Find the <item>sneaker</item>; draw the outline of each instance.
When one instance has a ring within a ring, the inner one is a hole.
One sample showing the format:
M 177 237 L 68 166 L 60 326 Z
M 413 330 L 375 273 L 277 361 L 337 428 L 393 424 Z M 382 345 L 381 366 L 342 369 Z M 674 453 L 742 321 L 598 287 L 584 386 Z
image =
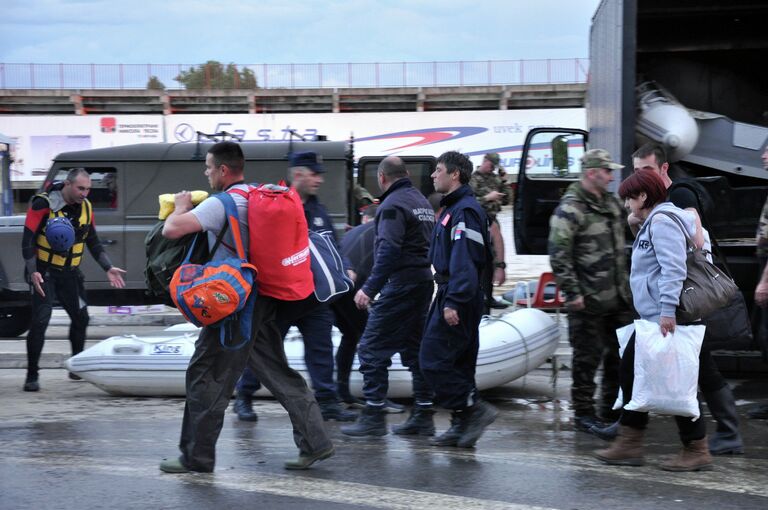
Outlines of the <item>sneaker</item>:
M 77 381 L 81 381 L 82 379 L 81 377 L 71 372 L 68 373 L 68 377 L 70 380 Z
M 290 470 L 303 470 L 307 469 L 316 462 L 330 458 L 335 454 L 335 450 L 333 446 L 329 448 L 312 454 L 301 453 L 296 460 L 288 461 L 284 462 L 284 468 Z
M 492 299 L 488 302 L 488 306 L 492 309 L 505 309 L 509 307 L 509 305 L 500 301 L 499 300 L 495 298 L 490 298 Z
M 384 412 L 390 414 L 399 414 L 405 412 L 405 406 L 394 402 L 386 398 L 384 406 Z

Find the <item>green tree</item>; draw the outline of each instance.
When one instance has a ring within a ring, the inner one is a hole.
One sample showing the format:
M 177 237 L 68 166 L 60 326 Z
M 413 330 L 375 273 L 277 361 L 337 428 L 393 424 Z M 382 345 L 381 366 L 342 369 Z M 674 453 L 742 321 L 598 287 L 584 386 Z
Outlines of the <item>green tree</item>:
M 150 76 L 150 77 L 146 86 L 147 90 L 165 90 L 165 85 L 155 76 Z
M 240 71 L 235 64 L 231 63 L 225 66 L 217 61 L 211 60 L 197 67 L 193 67 L 188 70 L 181 72 L 175 79 L 187 89 L 191 90 L 200 89 L 253 89 L 257 88 L 257 82 L 256 77 L 253 71 L 247 68 Z

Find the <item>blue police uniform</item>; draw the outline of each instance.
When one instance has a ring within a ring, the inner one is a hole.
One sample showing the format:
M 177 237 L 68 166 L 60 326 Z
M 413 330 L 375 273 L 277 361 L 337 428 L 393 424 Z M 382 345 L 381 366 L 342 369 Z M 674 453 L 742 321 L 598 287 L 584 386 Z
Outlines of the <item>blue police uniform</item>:
M 483 292 L 481 284 L 481 276 L 483 269 L 492 259 L 486 214 L 474 197 L 469 185 L 464 185 L 444 197 L 441 203 L 443 210 L 437 221 L 432 240 L 430 255 L 438 288 L 436 296 L 430 308 L 420 351 L 420 364 L 423 375 L 435 392 L 435 402 L 444 407 L 453 410 L 463 410 L 475 404 L 477 400 L 475 381 L 475 373 L 479 343 L 479 325 L 483 309 Z M 456 310 L 459 317 L 459 325 L 448 326 L 442 311 L 446 307 Z
M 429 257 L 429 245 L 434 225 L 434 212 L 427 200 L 412 184 L 409 178 L 405 177 L 394 182 L 382 196 L 375 223 L 374 267 L 361 290 L 371 298 L 379 296 L 370 306 L 368 321 L 358 348 L 358 355 L 364 380 L 363 392 L 369 403 L 382 404 L 386 398 L 388 387 L 388 370 L 393 355 L 399 353 L 404 366 L 408 367 L 412 375 L 414 396 L 417 402 L 432 405 L 432 393 L 419 368 L 419 349 L 426 316 L 434 287 Z

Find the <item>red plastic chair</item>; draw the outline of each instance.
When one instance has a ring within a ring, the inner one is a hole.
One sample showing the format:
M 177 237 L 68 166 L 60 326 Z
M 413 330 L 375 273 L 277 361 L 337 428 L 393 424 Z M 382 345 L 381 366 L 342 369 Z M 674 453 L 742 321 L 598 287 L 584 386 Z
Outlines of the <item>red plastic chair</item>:
M 537 308 L 544 310 L 559 310 L 564 307 L 565 299 L 556 283 L 553 273 L 549 272 L 543 272 L 540 277 L 532 301 L 530 298 L 518 299 L 516 303 L 517 306 Z M 550 298 L 545 298 L 546 287 L 553 284 L 555 285 L 554 297 Z

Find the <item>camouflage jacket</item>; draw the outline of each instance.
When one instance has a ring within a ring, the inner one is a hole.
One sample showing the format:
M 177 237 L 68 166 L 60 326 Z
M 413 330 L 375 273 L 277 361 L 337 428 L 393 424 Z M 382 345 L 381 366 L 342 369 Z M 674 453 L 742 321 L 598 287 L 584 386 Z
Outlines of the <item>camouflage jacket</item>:
M 548 248 L 552 269 L 559 287 L 565 294 L 567 302 L 583 296 L 585 303 L 584 312 L 598 314 L 607 313 L 625 309 L 632 305 L 628 280 L 627 263 L 625 252 L 626 241 L 625 237 L 626 217 L 624 209 L 614 195 L 607 193 L 600 199 L 584 190 L 581 183 L 576 182 L 569 187 L 550 220 L 550 230 Z
M 768 200 L 765 201 L 759 220 L 758 227 L 756 236 L 757 252 L 758 257 L 764 257 L 768 256 Z
M 502 181 L 500 177 L 493 173 L 483 173 L 476 171 L 472 174 L 469 185 L 472 189 L 476 199 L 484 209 L 489 219 L 493 221 L 500 210 L 502 205 L 507 205 L 509 202 L 509 187 Z M 496 191 L 501 192 L 504 196 L 501 201 L 488 201 L 483 198 L 491 191 Z

